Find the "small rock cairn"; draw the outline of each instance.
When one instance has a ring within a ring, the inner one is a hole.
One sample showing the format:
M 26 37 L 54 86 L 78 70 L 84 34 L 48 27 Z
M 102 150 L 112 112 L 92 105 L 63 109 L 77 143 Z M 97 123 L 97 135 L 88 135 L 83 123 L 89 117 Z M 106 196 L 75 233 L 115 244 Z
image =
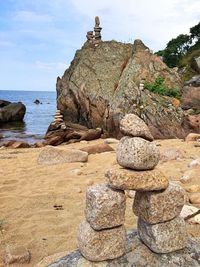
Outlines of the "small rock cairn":
M 54 124 L 58 123 L 62 123 L 63 121 L 63 116 L 60 111 L 60 110 L 57 109 L 55 114 L 53 122 Z
M 87 37 L 87 41 L 91 43 L 93 43 L 95 41 L 101 41 L 101 32 L 102 28 L 100 26 L 100 20 L 98 16 L 95 17 L 95 21 L 94 34 L 93 31 L 88 31 L 86 37 Z
M 133 114 L 128 114 L 120 121 L 120 130 L 125 135 L 120 141 L 117 147 L 116 156 L 118 164 L 106 172 L 107 184 L 101 184 L 94 186 L 88 188 L 86 194 L 86 205 L 85 214 L 86 220 L 80 225 L 78 233 L 78 246 L 80 251 L 85 258 L 91 261 L 102 261 L 119 257 L 126 253 L 126 232 L 124 227 L 126 199 L 124 190 L 136 190 L 133 206 L 133 211 L 138 217 L 138 234 L 140 238 L 147 247 L 154 252 L 159 253 L 169 253 L 186 247 L 187 238 L 184 220 L 179 215 L 184 204 L 184 190 L 177 184 L 168 181 L 166 177 L 159 170 L 155 168 L 159 160 L 159 151 L 156 145 L 152 142 L 153 138 L 146 124 L 140 118 Z

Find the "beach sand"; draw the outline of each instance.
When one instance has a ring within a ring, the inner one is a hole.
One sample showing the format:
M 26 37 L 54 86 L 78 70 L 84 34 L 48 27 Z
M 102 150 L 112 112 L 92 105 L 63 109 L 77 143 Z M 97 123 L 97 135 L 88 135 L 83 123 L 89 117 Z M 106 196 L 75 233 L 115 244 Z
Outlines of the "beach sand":
M 76 239 L 77 227 L 84 218 L 85 194 L 87 186 L 94 184 L 105 182 L 104 172 L 108 169 L 116 162 L 115 157 L 115 151 L 92 155 L 89 155 L 88 163 L 68 163 L 49 166 L 40 165 L 36 162 L 39 154 L 43 148 L 17 149 L 5 149 L 0 149 L 0 259 L 0 266 L 6 266 L 3 262 L 6 249 L 11 251 L 11 254 L 16 255 L 30 251 L 31 255 L 31 263 L 20 265 L 14 264 L 11 266 L 33 266 L 47 256 L 64 251 L 70 251 L 76 249 Z M 171 160 L 164 163 L 159 163 L 158 167 L 162 170 L 169 179 L 178 181 L 185 171 L 189 170 L 188 165 L 193 159 L 200 158 L 200 147 L 195 147 L 193 142 L 186 143 L 179 139 L 173 140 L 157 140 L 161 153 L 169 148 L 178 149 L 184 153 L 184 158 L 179 160 Z M 132 199 L 127 196 L 126 223 L 127 229 L 136 228 L 136 218 L 132 211 Z M 85 147 L 90 145 L 103 143 L 102 139 L 86 142 L 60 146 L 63 148 L 78 148 Z M 191 236 L 200 236 L 200 225 L 188 225 L 188 231 Z M 200 184 L 199 176 L 193 179 L 192 184 Z M 200 173 L 200 165 L 194 167 L 197 174 Z M 114 149 L 117 145 L 111 145 Z

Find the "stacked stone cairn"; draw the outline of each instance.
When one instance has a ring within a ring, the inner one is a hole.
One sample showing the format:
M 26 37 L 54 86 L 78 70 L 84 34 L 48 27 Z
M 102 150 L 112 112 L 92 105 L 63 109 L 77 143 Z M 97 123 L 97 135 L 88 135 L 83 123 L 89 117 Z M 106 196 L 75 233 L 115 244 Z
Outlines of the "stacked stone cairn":
M 88 31 L 86 36 L 87 40 L 87 42 L 92 43 L 99 43 L 97 42 L 101 41 L 101 32 L 102 28 L 100 26 L 100 20 L 98 16 L 96 16 L 95 19 L 95 23 L 94 32 L 92 31 Z
M 93 39 L 94 38 L 93 31 L 88 31 L 86 37 L 88 42 L 91 42 Z
M 95 40 L 101 40 L 101 32 L 102 28 L 100 26 L 100 20 L 98 16 L 96 16 L 95 19 L 95 28 L 94 26 L 95 37 L 94 35 Z
M 54 124 L 58 123 L 62 123 L 63 121 L 63 116 L 60 111 L 61 110 L 56 110 L 56 111 L 53 122 Z
M 186 246 L 187 239 L 185 223 L 183 219 L 179 216 L 185 200 L 185 193 L 181 186 L 175 183 L 169 182 L 163 174 L 156 168 L 155 168 L 159 160 L 159 150 L 153 141 L 153 137 L 150 132 L 147 126 L 140 118 L 133 114 L 128 114 L 120 121 L 120 130 L 126 136 L 121 139 L 118 145 L 116 153 L 117 161 L 120 166 L 115 167 L 107 172 L 106 175 L 108 178 L 108 184 L 113 188 L 124 190 L 135 190 L 136 192 L 133 205 L 133 210 L 136 216 L 138 216 L 138 234 L 141 239 L 153 252 L 160 253 L 167 253 L 182 249 Z
M 78 247 L 83 256 L 90 261 L 101 261 L 118 258 L 126 253 L 126 232 L 124 227 L 126 199 L 124 190 L 136 190 L 133 206 L 133 211 L 138 217 L 138 235 L 146 246 L 154 252 L 159 253 L 167 253 L 185 248 L 187 239 L 184 220 L 179 215 L 184 204 L 184 190 L 177 184 L 168 181 L 166 177 L 156 167 L 159 160 L 159 151 L 147 126 L 140 118 L 133 114 L 128 114 L 120 121 L 120 130 L 125 135 L 120 141 L 116 150 L 116 156 L 118 164 L 106 172 L 107 183 L 89 187 L 86 193 L 86 204 L 85 215 L 86 219 L 80 226 L 78 232 Z

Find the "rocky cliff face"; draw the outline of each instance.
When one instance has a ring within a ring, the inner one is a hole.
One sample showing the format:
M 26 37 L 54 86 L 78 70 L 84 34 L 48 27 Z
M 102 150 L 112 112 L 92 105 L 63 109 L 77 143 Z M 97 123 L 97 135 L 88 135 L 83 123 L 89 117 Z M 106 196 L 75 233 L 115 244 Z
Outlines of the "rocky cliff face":
M 167 67 L 160 58 L 152 54 L 149 50 L 140 40 L 136 40 L 133 44 L 125 44 L 113 41 L 93 43 L 86 42 L 82 48 L 76 52 L 75 56 L 70 66 L 65 72 L 62 78 L 57 78 L 57 106 L 61 111 L 64 116 L 64 121 L 79 123 L 90 128 L 102 127 L 103 131 L 117 137 L 119 133 L 118 121 L 125 113 L 134 113 L 143 119 L 148 125 L 155 138 L 162 138 L 183 137 L 185 133 L 182 127 L 183 119 L 183 112 L 177 105 L 173 105 L 172 99 L 168 97 L 162 97 L 152 93 L 147 90 L 141 90 L 139 86 L 142 79 L 148 82 L 154 82 L 157 77 L 161 76 L 165 77 L 166 86 L 181 88 L 182 84 L 177 72 Z

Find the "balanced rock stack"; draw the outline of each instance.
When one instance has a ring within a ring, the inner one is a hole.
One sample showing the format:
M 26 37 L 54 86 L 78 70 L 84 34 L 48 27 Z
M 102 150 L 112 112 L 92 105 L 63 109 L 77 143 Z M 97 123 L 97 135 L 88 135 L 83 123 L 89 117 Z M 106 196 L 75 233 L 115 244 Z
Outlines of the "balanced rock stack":
M 125 253 L 126 237 L 126 232 L 124 227 L 125 215 L 126 199 L 125 195 L 123 191 L 110 188 L 107 184 L 99 184 L 99 185 L 88 187 L 86 194 L 86 207 L 85 212 L 86 220 L 80 225 L 78 233 L 78 246 L 81 253 L 87 260 L 94 261 L 103 261 L 109 259 L 113 259 L 117 258 L 121 256 Z
M 118 258 L 127 252 L 126 239 L 126 232 L 124 226 L 126 200 L 124 190 L 136 190 L 133 206 L 134 213 L 139 217 L 138 222 L 138 233 L 143 243 L 153 251 L 157 253 L 167 253 L 185 248 L 187 239 L 185 225 L 183 220 L 179 215 L 184 204 L 184 191 L 179 185 L 169 182 L 167 178 L 159 170 L 155 168 L 159 160 L 159 151 L 147 126 L 140 118 L 133 114 L 128 114 L 120 121 L 120 130 L 125 135 L 120 141 L 117 147 L 116 156 L 118 164 L 106 172 L 107 184 L 101 184 L 94 186 L 88 188 L 86 194 L 86 205 L 85 214 L 86 220 L 80 225 L 78 233 L 78 247 L 81 253 L 87 260 L 94 261 L 101 261 Z
M 93 39 L 94 38 L 93 31 L 88 31 L 86 36 L 87 40 L 87 41 L 91 42 Z
M 61 110 L 56 110 L 56 111 L 53 122 L 54 124 L 58 123 L 62 123 L 63 121 L 63 116 L 60 111 Z
M 95 37 L 94 35 L 95 40 L 101 40 L 101 32 L 102 28 L 100 26 L 100 20 L 98 16 L 96 16 L 95 19 L 95 28 L 94 26 Z
M 159 150 L 153 142 L 153 138 L 147 126 L 140 118 L 133 114 L 128 114 L 120 121 L 120 131 L 127 136 L 121 139 L 117 147 L 116 153 L 117 161 L 120 166 L 116 166 L 108 171 L 105 176 L 108 178 L 108 185 L 113 188 L 123 190 L 136 190 L 133 206 L 133 212 L 139 217 L 138 222 L 138 234 L 142 241 L 153 251 L 157 253 L 167 253 L 185 248 L 187 239 L 184 220 L 179 215 L 184 204 L 184 191 L 179 185 L 169 182 L 163 174 L 159 170 L 155 168 L 159 160 Z

